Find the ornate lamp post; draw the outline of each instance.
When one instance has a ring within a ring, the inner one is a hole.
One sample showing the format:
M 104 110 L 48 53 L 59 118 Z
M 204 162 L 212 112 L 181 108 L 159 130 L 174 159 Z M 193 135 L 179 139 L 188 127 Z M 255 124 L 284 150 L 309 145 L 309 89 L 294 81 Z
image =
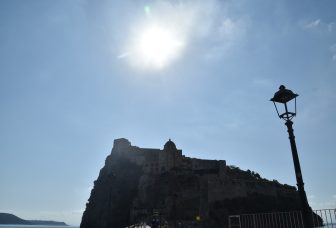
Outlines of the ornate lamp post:
M 280 118 L 286 120 L 285 125 L 287 126 L 292 154 L 294 165 L 299 195 L 303 214 L 303 218 L 304 228 L 313 228 L 312 217 L 312 211 L 308 203 L 306 194 L 304 188 L 304 184 L 297 150 L 294 133 L 293 132 L 293 126 L 292 128 L 293 123 L 291 120 L 296 114 L 296 97 L 299 95 L 294 93 L 290 90 L 286 89 L 284 85 L 281 85 L 278 91 L 274 94 L 274 96 L 271 100 L 274 104 L 277 113 Z M 288 102 L 292 101 L 294 98 L 294 112 L 288 111 Z M 277 103 L 283 104 L 282 109 L 283 107 L 283 113 L 279 113 L 278 106 L 277 108 Z

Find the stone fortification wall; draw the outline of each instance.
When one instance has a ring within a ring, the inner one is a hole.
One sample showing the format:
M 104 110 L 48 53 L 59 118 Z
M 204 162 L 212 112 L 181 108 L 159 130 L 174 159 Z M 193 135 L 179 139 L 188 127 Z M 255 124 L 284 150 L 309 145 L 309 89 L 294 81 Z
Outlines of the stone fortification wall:
M 209 160 L 193 158 L 188 158 L 186 159 L 190 159 L 191 163 L 190 162 L 191 166 L 190 168 L 195 171 L 203 171 L 201 170 L 212 172 L 210 171 L 215 171 L 216 173 L 220 173 L 220 175 L 225 176 L 226 170 L 226 161 L 224 160 Z
M 147 148 L 140 148 L 132 145 L 128 140 L 124 138 L 114 140 L 114 144 L 111 153 L 112 153 L 127 159 L 132 162 L 136 163 L 137 165 L 141 166 L 144 172 L 149 173 L 158 174 L 169 170 L 173 168 L 181 165 L 182 157 L 182 150 L 176 149 L 175 144 L 169 140 L 166 144 L 163 150 L 159 149 Z

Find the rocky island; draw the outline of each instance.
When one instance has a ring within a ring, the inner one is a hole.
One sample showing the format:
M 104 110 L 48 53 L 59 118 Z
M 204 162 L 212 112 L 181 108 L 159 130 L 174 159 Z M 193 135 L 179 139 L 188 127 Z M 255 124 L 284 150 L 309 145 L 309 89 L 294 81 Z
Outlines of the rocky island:
M 234 166 L 227 166 L 226 160 L 207 160 L 187 157 L 182 154 L 182 150 L 176 148 L 176 144 L 169 139 L 162 149 L 140 148 L 132 145 L 127 139 L 122 138 L 114 140 L 114 144 L 110 155 L 107 156 L 104 166 L 101 170 L 92 190 L 81 221 L 80 228 L 116 228 L 125 227 L 143 221 L 150 222 L 154 213 L 169 224 L 182 224 L 183 226 L 226 227 L 228 216 L 234 214 L 296 210 L 300 209 L 297 191 L 295 187 L 281 184 L 275 180 L 271 181 L 262 178 L 259 174 L 249 170 L 244 171 Z

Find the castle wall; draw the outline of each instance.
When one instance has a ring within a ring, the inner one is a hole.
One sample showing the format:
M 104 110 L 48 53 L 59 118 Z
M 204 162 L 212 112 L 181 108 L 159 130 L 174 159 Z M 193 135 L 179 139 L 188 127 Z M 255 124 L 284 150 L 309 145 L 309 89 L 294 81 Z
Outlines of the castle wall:
M 169 170 L 175 167 L 181 167 L 189 169 L 196 171 L 205 172 L 209 171 L 218 173 L 222 176 L 225 176 L 226 162 L 222 160 L 220 161 L 191 158 L 183 157 L 182 150 L 176 149 L 175 146 L 163 149 L 144 148 L 140 148 L 132 145 L 127 139 L 121 138 L 114 141 L 112 152 L 129 160 L 135 163 L 143 168 L 144 172 L 149 173 L 161 173 Z M 172 143 L 171 141 L 168 143 Z
M 182 158 L 182 150 L 168 150 L 170 151 L 165 150 L 149 148 L 140 148 L 132 145 L 127 139 L 122 138 L 114 140 L 114 145 L 111 153 L 114 153 L 131 161 L 141 166 L 146 173 L 159 173 L 167 171 L 174 167 L 179 166 L 181 162 Z
M 221 165 L 222 166 L 226 167 L 226 162 L 223 160 L 217 161 L 219 160 L 209 160 L 201 159 L 191 158 L 191 163 L 193 171 L 194 170 L 204 170 L 219 169 Z

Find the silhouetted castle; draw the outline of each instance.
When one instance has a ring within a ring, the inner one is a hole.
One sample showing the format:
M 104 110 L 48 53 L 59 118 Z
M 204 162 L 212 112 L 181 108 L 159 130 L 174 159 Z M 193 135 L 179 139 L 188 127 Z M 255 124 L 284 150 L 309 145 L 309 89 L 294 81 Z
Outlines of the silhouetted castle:
M 158 213 L 161 218 L 173 225 L 175 220 L 183 223 L 183 227 L 202 227 L 206 223 L 208 227 L 224 227 L 227 223 L 228 215 L 274 211 L 295 210 L 299 207 L 298 195 L 295 187 L 280 184 L 276 181 L 268 181 L 255 172 L 241 170 L 237 167 L 227 166 L 225 160 L 207 160 L 187 157 L 182 154 L 182 150 L 176 148 L 174 142 L 169 139 L 162 149 L 142 148 L 133 145 L 125 138 L 115 139 L 111 153 L 107 157 L 104 166 L 101 170 L 92 190 L 81 223 L 80 228 L 108 228 L 123 227 L 143 221 L 150 222 L 154 212 Z
M 114 140 L 112 152 L 133 162 L 142 167 L 143 171 L 146 173 L 158 174 L 163 172 L 168 171 L 174 168 L 182 168 L 202 171 L 200 170 L 208 171 L 215 170 L 223 173 L 224 175 L 226 168 L 226 160 L 208 160 L 185 157 L 182 153 L 182 150 L 176 148 L 175 143 L 169 139 L 165 144 L 163 150 L 159 149 L 147 148 L 140 148 L 136 146 L 132 146 L 128 140 L 124 138 Z

